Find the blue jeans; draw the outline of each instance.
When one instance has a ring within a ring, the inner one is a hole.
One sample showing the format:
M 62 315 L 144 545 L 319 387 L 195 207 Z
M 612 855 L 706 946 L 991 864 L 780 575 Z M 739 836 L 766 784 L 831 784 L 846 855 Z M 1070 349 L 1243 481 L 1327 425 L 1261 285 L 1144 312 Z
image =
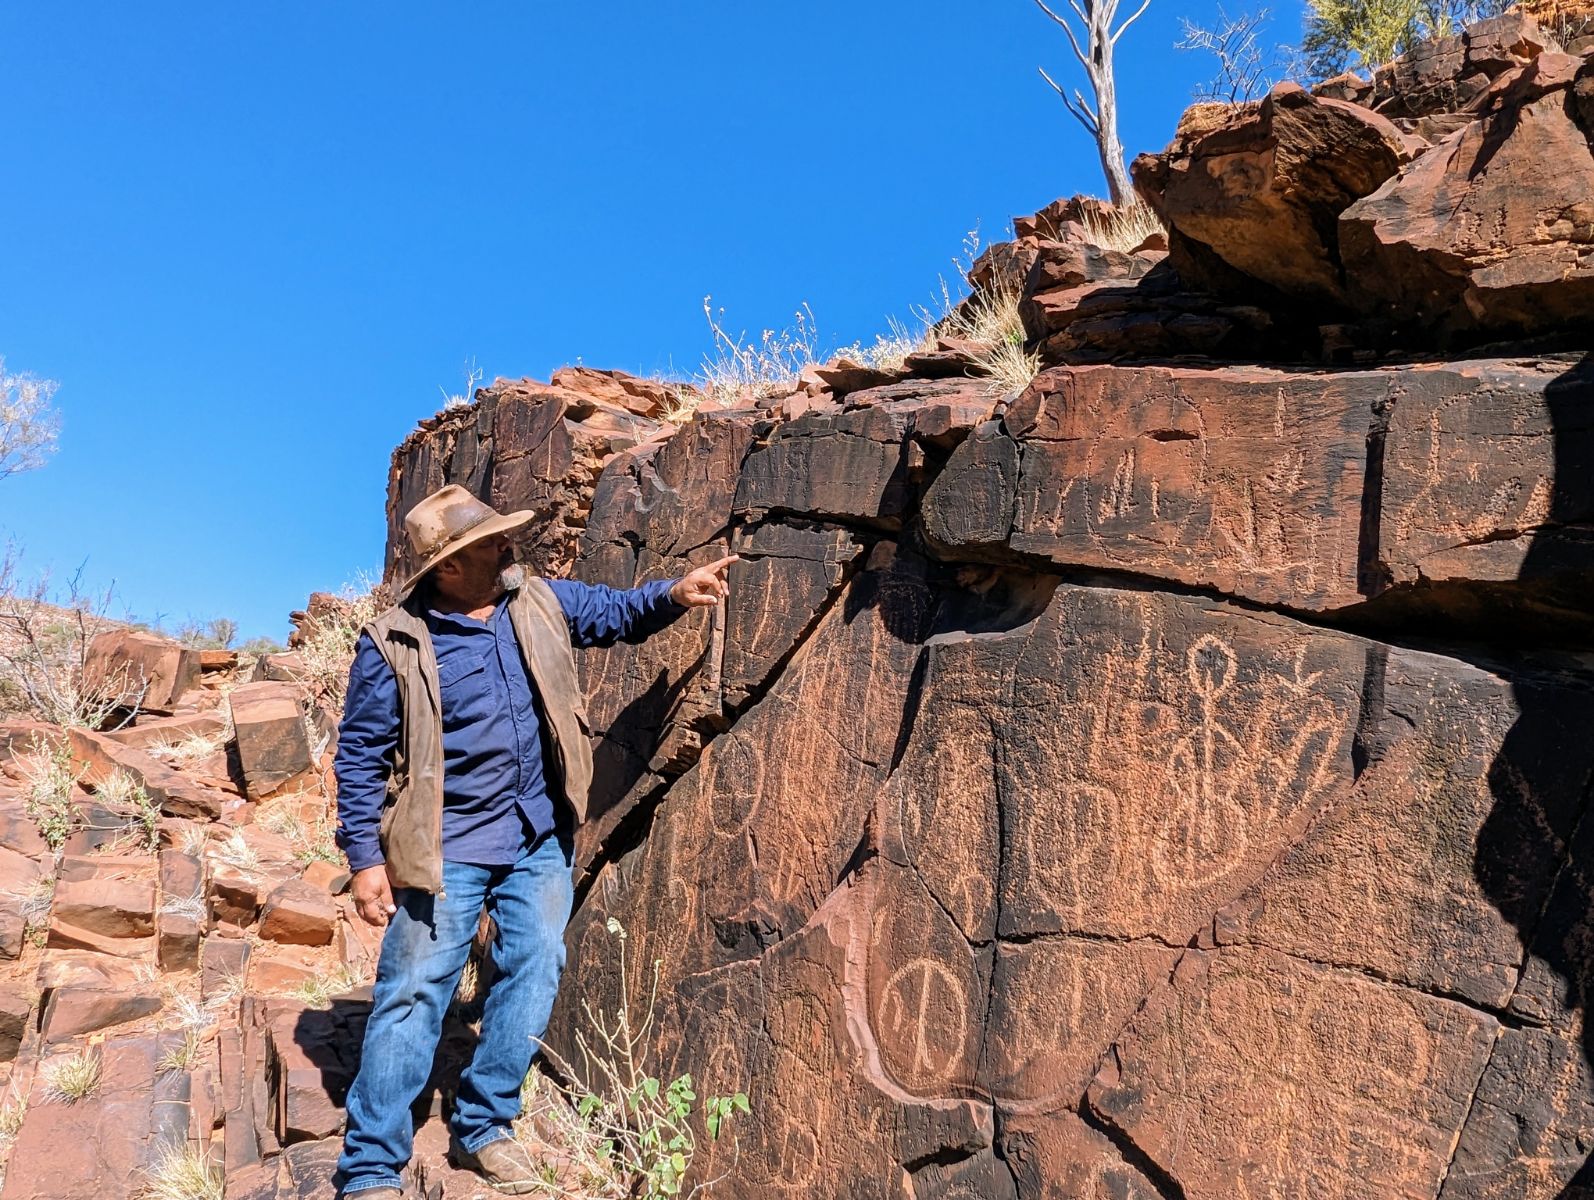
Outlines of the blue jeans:
M 345 1197 L 373 1187 L 397 1187 L 412 1150 L 411 1107 L 428 1080 L 445 1013 L 465 964 L 484 903 L 498 930 L 490 951 L 497 974 L 487 994 L 479 1039 L 471 1062 L 460 1077 L 450 1129 L 469 1152 L 510 1134 L 509 1125 L 520 1109 L 520 1090 L 550 1016 L 565 958 L 563 935 L 572 906 L 571 844 L 568 838 L 551 833 L 509 867 L 445 862 L 442 892 L 435 896 L 420 889 L 396 889 L 395 911 L 384 934 L 359 1070 L 346 1100 L 347 1127 L 335 1181 Z

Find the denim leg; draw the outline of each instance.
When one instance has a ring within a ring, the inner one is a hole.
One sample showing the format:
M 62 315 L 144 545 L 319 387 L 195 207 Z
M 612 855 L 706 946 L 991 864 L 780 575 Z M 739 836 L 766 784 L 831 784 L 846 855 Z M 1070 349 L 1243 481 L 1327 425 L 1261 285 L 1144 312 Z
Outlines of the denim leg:
M 399 1187 L 400 1173 L 411 1158 L 413 1133 L 410 1109 L 429 1076 L 446 1009 L 454 993 L 476 931 L 482 904 L 494 878 L 505 870 L 445 862 L 442 899 L 419 889 L 398 889 L 393 897 L 397 908 L 383 934 L 371 1011 L 365 1033 L 359 1069 L 346 1101 L 347 1126 L 335 1180 L 344 1196 L 377 1186 Z
M 536 1051 L 536 1041 L 546 1030 L 565 960 L 564 931 L 570 915 L 573 895 L 570 840 L 549 834 L 521 858 L 491 890 L 486 905 L 498 928 L 491 948 L 496 974 L 485 1001 L 479 1041 L 469 1067 L 461 1074 L 452 1121 L 453 1130 L 466 1149 L 473 1152 L 489 1142 L 508 1135 L 508 1125 L 520 1112 L 520 1091 Z

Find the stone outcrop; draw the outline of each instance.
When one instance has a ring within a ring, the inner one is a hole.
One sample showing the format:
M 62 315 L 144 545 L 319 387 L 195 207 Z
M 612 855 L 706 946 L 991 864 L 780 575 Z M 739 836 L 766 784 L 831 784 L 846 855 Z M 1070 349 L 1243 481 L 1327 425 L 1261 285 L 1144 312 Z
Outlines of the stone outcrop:
M 1594 191 L 1594 43 L 1569 54 L 1526 13 L 1512 12 L 1417 47 L 1364 82 L 1348 76 L 1319 85 L 1315 95 L 1283 83 L 1262 101 L 1235 107 L 1199 106 L 1189 112 L 1167 151 L 1139 156 L 1134 165 L 1136 187 L 1169 224 L 1170 261 L 1187 286 L 1231 302 L 1263 303 L 1307 341 L 1316 325 L 1319 357 L 1332 362 L 1348 340 L 1372 355 L 1594 329 L 1594 244 L 1588 198 Z

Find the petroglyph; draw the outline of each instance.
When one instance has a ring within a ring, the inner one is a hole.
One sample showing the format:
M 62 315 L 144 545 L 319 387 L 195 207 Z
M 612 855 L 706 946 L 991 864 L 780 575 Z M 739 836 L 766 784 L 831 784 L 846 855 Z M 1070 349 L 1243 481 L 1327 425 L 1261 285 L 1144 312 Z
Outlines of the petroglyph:
M 1117 1048 L 1121 1075 L 1108 1071 L 1091 1087 L 1091 1104 L 1177 1179 L 1191 1198 L 1242 1195 L 1342 1199 L 1435 1194 L 1498 1028 L 1491 1018 L 1461 1005 L 1263 952 L 1230 951 L 1217 954 L 1193 952 L 1135 1021 Z

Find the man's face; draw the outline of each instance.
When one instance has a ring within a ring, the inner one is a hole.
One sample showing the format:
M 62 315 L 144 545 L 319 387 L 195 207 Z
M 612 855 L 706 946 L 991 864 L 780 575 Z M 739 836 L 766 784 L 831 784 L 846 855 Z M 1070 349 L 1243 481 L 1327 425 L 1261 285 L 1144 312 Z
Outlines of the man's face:
M 502 590 L 500 576 L 514 561 L 512 544 L 506 535 L 496 535 L 464 547 L 438 565 L 436 569 L 437 582 L 449 595 L 461 600 L 486 600 Z

